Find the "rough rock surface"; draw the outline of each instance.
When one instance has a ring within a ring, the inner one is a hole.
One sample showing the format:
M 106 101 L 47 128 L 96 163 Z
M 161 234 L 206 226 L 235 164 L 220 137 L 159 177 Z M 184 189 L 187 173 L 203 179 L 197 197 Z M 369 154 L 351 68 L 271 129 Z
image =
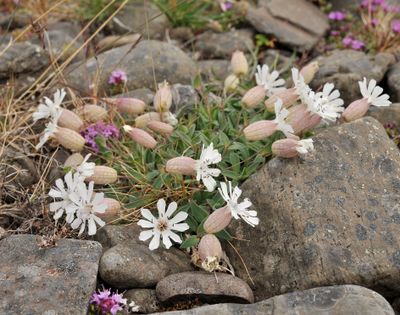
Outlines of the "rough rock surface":
M 370 116 L 354 122 L 326 129 L 314 137 L 315 153 L 302 158 L 286 159 L 274 158 L 242 185 L 243 195 L 252 201 L 260 219 L 260 225 L 252 229 L 242 220 L 234 220 L 231 231 L 238 238 L 232 242 L 243 259 L 254 282 L 256 301 L 290 291 L 307 289 L 317 286 L 352 283 L 372 288 L 386 295 L 400 294 L 400 236 L 398 232 L 400 221 L 400 152 L 387 135 L 381 124 Z M 246 270 L 237 254 L 228 245 L 227 252 L 237 276 L 250 283 Z
M 319 62 L 320 68 L 310 85 L 312 88 L 316 89 L 328 82 L 334 83 L 336 88 L 340 90 L 341 96 L 347 105 L 361 96 L 359 89 L 358 81 L 362 81 L 363 77 L 365 77 L 369 80 L 374 79 L 379 83 L 383 78 L 390 65 L 394 63 L 394 55 L 387 53 L 380 53 L 375 56 L 369 56 L 361 52 L 350 50 L 335 50 L 330 55 L 318 57 L 316 60 Z
M 108 249 L 121 243 L 127 240 L 136 241 L 140 244 L 142 242 L 138 239 L 141 229 L 137 224 L 131 224 L 129 225 L 107 225 L 102 228 L 98 230 L 94 238 L 97 241 L 103 246 L 103 249 Z
M 0 314 L 14 315 L 25 314 L 86 314 L 89 299 L 96 287 L 98 264 L 101 253 L 101 245 L 96 242 L 65 239 L 59 240 L 56 247 L 46 248 L 38 248 L 36 236 L 32 235 L 12 235 L 0 241 L 0 292 L 1 296 L 0 303 Z
M 112 70 L 120 69 L 126 72 L 128 78 L 126 86 L 126 90 L 131 90 L 145 87 L 150 88 L 154 87 L 153 65 L 154 66 L 155 80 L 159 83 L 167 80 L 170 84 L 179 83 L 191 83 L 192 79 L 196 73 L 196 65 L 183 51 L 176 47 L 167 43 L 151 40 L 144 40 L 137 45 L 134 49 L 129 45 L 122 46 L 100 54 L 96 58 L 92 58 L 83 64 L 74 64 L 67 68 L 65 72 L 67 81 L 83 93 L 89 93 L 89 88 L 90 84 L 98 75 L 99 79 L 99 89 L 108 93 L 112 93 L 112 88 L 107 82 Z M 88 84 L 82 84 L 83 81 Z
M 167 16 L 161 12 L 157 6 L 148 1 L 143 2 L 142 0 L 130 0 L 125 6 L 112 20 L 111 28 L 114 33 L 121 34 L 125 34 L 128 32 L 140 33 L 147 38 L 147 37 L 160 39 L 164 37 L 165 31 L 168 28 L 169 24 Z
M 391 124 L 395 124 L 396 126 L 399 130 L 400 132 L 400 103 L 394 103 L 387 107 L 379 107 L 371 106 L 368 112 L 368 115 L 373 117 L 376 119 L 383 125 L 390 123 Z
M 215 78 L 220 80 L 224 80 L 230 73 L 230 61 L 226 60 L 218 59 L 214 59 L 210 60 L 204 60 L 197 62 L 200 73 L 206 78 L 209 79 Z
M 224 273 L 216 273 L 216 274 L 205 272 L 196 271 L 194 272 L 187 272 L 170 275 L 158 282 L 156 289 L 157 298 L 162 302 L 171 301 L 182 301 L 186 302 L 192 299 L 198 299 L 201 301 L 211 303 L 236 302 L 241 303 L 250 303 L 254 302 L 254 297 L 252 291 L 246 282 L 232 275 Z
M 194 87 L 190 85 L 184 85 L 177 83 L 179 84 L 174 84 L 171 88 L 172 95 L 173 99 L 173 103 L 171 107 L 171 111 L 173 112 L 190 109 L 194 107 L 199 101 L 200 99 L 198 94 Z
M 41 46 L 32 43 L 28 42 L 18 42 L 14 44 L 9 48 L 5 52 L 0 59 L 0 79 L 9 78 L 11 75 L 37 71 L 43 68 L 49 64 L 49 59 L 47 53 L 43 50 Z M 0 46 L 0 51 L 6 47 L 4 46 Z
M 263 315 L 290 315 L 295 314 L 318 315 L 394 315 L 394 312 L 389 303 L 380 295 L 373 291 L 359 286 L 351 285 L 342 285 L 344 286 L 321 287 L 303 291 L 298 291 L 281 295 L 253 304 L 248 305 L 238 304 L 219 304 L 200 307 L 191 310 L 167 312 L 161 314 L 172 315 L 236 315 L 240 314 Z
M 205 32 L 198 36 L 196 42 L 194 46 L 196 50 L 200 52 L 202 59 L 219 58 L 230 58 L 234 51 L 239 50 L 246 52 L 247 51 L 251 51 L 254 47 L 254 43 L 252 39 L 253 32 L 248 29 L 241 29 L 239 30 L 232 30 L 228 32 L 222 33 L 216 33 L 209 31 Z
M 259 0 L 257 7 L 249 7 L 246 18 L 249 23 L 259 32 L 274 36 L 282 44 L 292 48 L 298 49 L 302 51 L 311 49 L 325 33 L 329 28 L 328 18 L 313 4 L 304 0 Z
M 153 287 L 161 280 L 170 274 L 193 270 L 190 264 L 190 259 L 183 251 L 173 248 L 168 250 L 160 249 L 150 251 L 147 245 L 143 242 L 139 243 L 135 240 L 127 240 L 111 248 L 106 251 L 101 258 L 100 262 L 99 271 L 101 278 L 110 285 L 116 288 L 148 288 Z
M 400 102 L 400 62 L 399 62 L 392 66 L 391 66 L 387 74 L 387 80 L 389 88 L 389 92 L 391 96 L 391 100 L 394 101 Z
M 124 294 L 124 298 L 128 299 L 128 303 L 133 300 L 140 308 L 140 312 L 143 313 L 153 313 L 157 311 L 159 307 L 159 303 L 156 296 L 155 290 L 149 289 L 133 289 L 126 291 Z

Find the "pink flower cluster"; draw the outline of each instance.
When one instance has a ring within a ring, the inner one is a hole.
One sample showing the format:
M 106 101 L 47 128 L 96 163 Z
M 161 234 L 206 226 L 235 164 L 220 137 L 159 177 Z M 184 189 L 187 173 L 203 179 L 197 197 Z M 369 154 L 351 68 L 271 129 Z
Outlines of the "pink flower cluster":
M 111 293 L 110 290 L 104 289 L 102 291 L 94 292 L 89 302 L 94 305 L 101 314 L 104 315 L 111 313 L 112 315 L 116 315 L 118 311 L 123 310 L 123 307 L 126 306 L 127 300 L 122 297 L 122 294 L 115 293 Z
M 111 85 L 118 85 L 125 84 L 127 81 L 127 77 L 126 73 L 122 70 L 114 70 L 111 74 L 108 80 L 108 83 Z
M 393 5 L 388 4 L 385 0 L 363 0 L 360 5 L 361 8 L 366 9 L 369 11 L 374 12 L 378 10 L 378 8 L 380 8 L 384 10 L 384 12 L 389 13 L 400 13 L 400 7 Z
M 346 18 L 346 14 L 345 12 L 337 11 L 333 11 L 329 13 L 328 16 L 329 19 L 335 21 L 341 21 L 345 19 Z
M 85 140 L 87 144 L 91 146 L 94 151 L 97 152 L 99 151 L 99 147 L 97 143 L 96 142 L 96 138 L 98 137 L 111 138 L 119 138 L 120 134 L 119 130 L 115 125 L 111 123 L 109 124 L 105 124 L 105 123 L 101 121 L 94 124 L 89 125 L 85 130 L 81 132 L 81 133 Z
M 345 48 L 350 48 L 354 50 L 361 50 L 365 48 L 365 44 L 361 41 L 353 38 L 350 36 L 345 36 L 347 37 L 343 38 L 342 43 L 343 44 Z

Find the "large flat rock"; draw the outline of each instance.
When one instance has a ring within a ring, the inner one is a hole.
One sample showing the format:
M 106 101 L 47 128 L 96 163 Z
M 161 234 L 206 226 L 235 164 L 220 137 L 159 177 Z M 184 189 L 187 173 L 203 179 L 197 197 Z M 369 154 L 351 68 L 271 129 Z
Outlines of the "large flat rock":
M 98 264 L 102 249 L 98 242 L 65 239 L 59 240 L 56 247 L 40 248 L 35 235 L 14 235 L 0 241 L 0 314 L 9 315 L 64 314 L 79 315 L 86 314 L 88 305 L 89 299 L 96 287 Z
M 326 129 L 314 137 L 315 153 L 307 156 L 303 159 L 273 159 L 242 185 L 243 195 L 252 201 L 260 219 L 260 225 L 253 229 L 241 220 L 234 220 L 231 231 L 236 237 L 233 244 L 242 257 L 254 282 L 256 301 L 295 290 L 303 290 L 318 286 L 352 283 L 372 288 L 383 294 L 396 295 L 400 293 L 400 197 L 400 153 L 396 146 L 387 136 L 381 124 L 373 118 L 369 117 L 354 122 Z M 252 284 L 239 256 L 228 245 L 227 250 L 237 276 Z
M 238 304 L 218 304 L 201 307 L 190 310 L 161 313 L 156 314 L 177 315 L 246 315 L 292 315 L 296 314 L 307 315 L 393 315 L 395 314 L 389 303 L 381 296 L 377 293 L 373 291 L 359 286 L 349 285 L 342 286 L 322 287 L 303 291 L 299 291 L 278 296 L 253 304 L 248 305 Z

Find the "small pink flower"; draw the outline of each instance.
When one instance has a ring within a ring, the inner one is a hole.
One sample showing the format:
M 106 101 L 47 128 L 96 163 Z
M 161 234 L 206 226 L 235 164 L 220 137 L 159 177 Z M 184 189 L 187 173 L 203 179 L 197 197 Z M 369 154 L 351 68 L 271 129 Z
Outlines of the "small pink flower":
M 108 83 L 112 85 L 118 85 L 123 84 L 127 82 L 127 77 L 126 73 L 122 70 L 114 70 L 111 74 L 108 80 Z
M 362 50 L 365 46 L 365 45 L 362 41 L 354 39 L 352 42 L 351 47 L 354 50 Z
M 393 20 L 392 23 L 392 31 L 395 33 L 400 33 L 400 20 Z
M 346 48 L 350 47 L 353 41 L 354 40 L 350 37 L 346 36 L 347 37 L 343 38 L 342 43 Z
M 335 21 L 341 21 L 345 19 L 346 18 L 346 14 L 345 12 L 337 11 L 333 11 L 329 13 L 328 16 L 329 19 Z

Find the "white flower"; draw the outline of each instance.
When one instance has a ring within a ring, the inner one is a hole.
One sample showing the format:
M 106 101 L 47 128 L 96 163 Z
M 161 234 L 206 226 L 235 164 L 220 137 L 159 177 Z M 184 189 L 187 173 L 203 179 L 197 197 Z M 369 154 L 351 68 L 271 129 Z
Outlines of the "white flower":
M 199 160 L 196 161 L 196 170 L 197 174 L 196 178 L 199 182 L 201 180 L 206 187 L 209 192 L 212 192 L 215 188 L 217 184 L 214 178 L 220 175 L 221 171 L 216 168 L 209 168 L 208 166 L 212 164 L 218 164 L 222 159 L 221 155 L 218 151 L 213 149 L 213 142 L 208 147 L 204 149 L 204 144 L 203 147 L 202 152 Z
M 266 91 L 267 96 L 271 97 L 273 95 L 285 89 L 283 86 L 286 82 L 282 79 L 279 79 L 279 72 L 275 70 L 270 73 L 269 71 L 269 67 L 265 64 L 261 67 L 259 64 L 257 67 L 257 71 L 255 75 L 257 85 L 260 85 L 264 87 Z
M 60 178 L 56 180 L 55 185 L 49 192 L 49 196 L 58 199 L 63 199 L 60 201 L 55 201 L 50 204 L 50 211 L 55 212 L 54 219 L 57 220 L 62 216 L 65 210 L 66 216 L 66 222 L 70 223 L 73 221 L 77 206 L 70 198 L 71 194 L 74 194 L 78 183 L 81 181 L 79 174 L 72 174 L 72 172 L 68 172 L 64 177 L 64 181 Z
M 292 78 L 296 92 L 296 94 L 298 94 L 300 99 L 303 104 L 307 104 L 309 101 L 309 93 L 311 92 L 311 88 L 305 83 L 303 76 L 302 76 L 297 68 L 292 68 Z
M 316 94 L 310 92 L 310 98 L 313 98 L 313 104 L 311 109 L 310 107 L 310 111 L 315 113 L 319 115 L 323 120 L 335 122 L 340 116 L 340 113 L 344 111 L 344 101 L 340 97 L 340 93 L 338 90 L 334 90 L 334 84 L 330 83 L 326 83 L 323 88 L 322 92 L 314 93 Z
M 285 120 L 289 114 L 289 111 L 285 108 L 283 108 L 283 103 L 281 99 L 277 99 L 275 103 L 275 111 L 276 117 L 274 121 L 278 125 L 277 129 L 278 129 L 284 133 L 286 137 L 288 137 L 294 133 L 292 126 L 285 122 Z
M 132 301 L 128 304 L 129 310 L 129 311 L 134 313 L 139 312 L 140 312 L 140 306 L 139 306 L 133 301 Z
M 181 243 L 182 241 L 178 234 L 174 233 L 173 230 L 180 232 L 186 231 L 189 227 L 187 223 L 178 223 L 183 221 L 187 218 L 188 214 L 182 211 L 177 213 L 173 218 L 170 218 L 177 208 L 177 202 L 171 202 L 165 212 L 166 204 L 165 199 L 159 199 L 157 203 L 158 214 L 159 214 L 158 218 L 154 217 L 152 213 L 148 209 L 142 208 L 141 213 L 144 218 L 138 221 L 138 225 L 144 228 L 151 228 L 148 230 L 142 231 L 139 236 L 140 241 L 145 241 L 153 237 L 149 245 L 149 249 L 153 250 L 158 248 L 160 244 L 160 237 L 161 237 L 164 245 L 168 250 L 172 245 L 171 239 L 177 243 Z
M 304 140 L 299 140 L 297 145 L 296 147 L 296 151 L 300 154 L 306 154 L 309 152 L 314 150 L 313 141 L 312 139 L 302 139 Z
M 84 159 L 80 165 L 76 167 L 76 171 L 84 180 L 84 178 L 89 177 L 94 174 L 95 163 L 93 162 L 87 162 L 91 155 L 92 154 L 87 154 Z
M 88 224 L 88 235 L 92 235 L 96 234 L 96 222 L 99 226 L 103 226 L 106 224 L 103 220 L 96 216 L 96 213 L 103 213 L 107 210 L 107 206 L 104 202 L 104 193 L 94 193 L 93 190 L 94 182 L 92 181 L 88 184 L 88 188 L 84 182 L 79 182 L 77 186 L 76 192 L 70 196 L 73 201 L 77 206 L 76 219 L 72 222 L 71 226 L 74 230 L 80 226 L 79 235 L 83 233 L 86 226 L 86 221 Z
M 53 101 L 47 97 L 44 97 L 44 103 L 40 103 L 35 113 L 33 113 L 33 119 L 36 123 L 37 120 L 57 117 L 60 111 L 62 110 L 60 106 L 66 94 L 64 90 L 65 89 L 58 89 L 54 94 L 54 101 Z
M 367 79 L 364 77 L 363 81 L 358 81 L 361 93 L 363 97 L 368 99 L 368 103 L 375 106 L 390 106 L 391 102 L 389 100 L 389 95 L 385 94 L 382 94 L 383 90 L 382 88 L 376 85 L 377 81 L 372 79 L 367 85 Z
M 221 187 L 222 188 L 218 188 L 219 192 L 224 200 L 227 202 L 227 206 L 230 210 L 232 215 L 235 219 L 241 218 L 247 223 L 253 227 L 259 224 L 259 220 L 257 216 L 257 212 L 254 210 L 248 210 L 246 209 L 252 206 L 251 201 L 246 197 L 242 203 L 238 203 L 238 198 L 242 195 L 242 190 L 236 186 L 232 192 L 232 186 L 230 181 L 228 182 L 229 188 L 229 191 L 226 183 L 220 183 Z
M 55 117 L 50 121 L 48 122 L 44 130 L 44 132 L 42 136 L 41 135 L 40 140 L 35 149 L 38 150 L 47 142 L 49 138 L 53 136 L 56 131 L 58 126 L 57 123 L 59 116 L 59 115 Z

